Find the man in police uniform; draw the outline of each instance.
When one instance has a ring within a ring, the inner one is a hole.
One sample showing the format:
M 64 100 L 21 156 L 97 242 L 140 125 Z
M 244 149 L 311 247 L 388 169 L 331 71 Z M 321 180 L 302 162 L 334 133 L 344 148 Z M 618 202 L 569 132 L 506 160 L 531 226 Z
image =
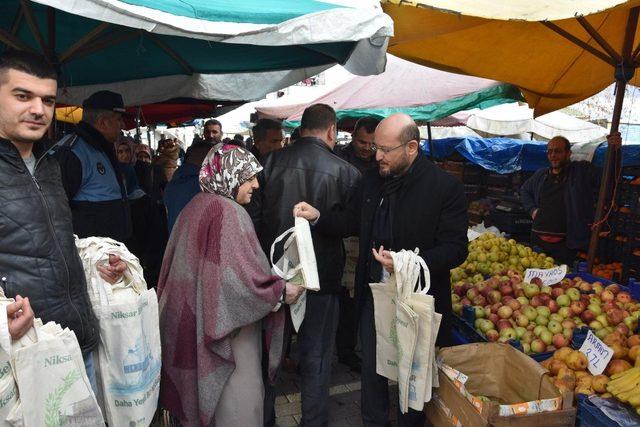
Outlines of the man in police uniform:
M 131 214 L 126 199 L 126 187 L 124 178 L 118 164 L 114 147 L 123 126 L 124 103 L 121 95 L 110 91 L 98 91 L 83 102 L 83 118 L 76 128 L 76 132 L 66 137 L 60 142 L 56 157 L 60 165 L 63 185 L 67 195 L 72 213 L 73 227 L 74 233 L 82 238 L 92 236 L 109 237 L 119 241 L 125 241 L 132 235 Z

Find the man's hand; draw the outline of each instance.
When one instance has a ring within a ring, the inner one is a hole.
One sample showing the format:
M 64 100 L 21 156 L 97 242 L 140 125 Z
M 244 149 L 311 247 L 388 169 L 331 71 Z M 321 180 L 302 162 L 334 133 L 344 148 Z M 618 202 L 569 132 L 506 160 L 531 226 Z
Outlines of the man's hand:
M 9 332 L 11 336 L 14 340 L 22 337 L 33 325 L 34 317 L 34 313 L 30 305 L 28 298 L 23 298 L 19 295 L 16 296 L 16 301 L 8 305 L 6 309 L 7 313 Z
M 125 262 L 121 260 L 118 255 L 109 254 L 109 264 L 110 265 L 106 266 L 99 264 L 96 267 L 98 271 L 101 278 L 112 285 L 120 281 L 123 275 L 127 268 L 127 266 Z
M 531 215 L 532 219 L 535 219 L 538 213 L 539 209 L 540 208 L 536 208 L 532 211 Z
M 621 132 L 616 132 L 607 136 L 607 140 L 609 147 L 610 147 L 614 146 L 619 148 L 622 144 Z
M 304 292 L 304 287 L 287 282 L 285 290 L 285 303 L 289 305 L 296 303 L 301 294 Z
M 320 216 L 320 212 L 315 208 L 309 204 L 305 202 L 301 202 L 296 204 L 293 209 L 293 213 L 294 217 L 301 217 L 311 222 L 316 221 Z
M 387 272 L 391 274 L 394 270 L 393 261 L 389 251 L 384 250 L 384 247 L 381 245 L 377 252 L 375 248 L 372 248 L 373 255 L 375 259 L 380 263 Z

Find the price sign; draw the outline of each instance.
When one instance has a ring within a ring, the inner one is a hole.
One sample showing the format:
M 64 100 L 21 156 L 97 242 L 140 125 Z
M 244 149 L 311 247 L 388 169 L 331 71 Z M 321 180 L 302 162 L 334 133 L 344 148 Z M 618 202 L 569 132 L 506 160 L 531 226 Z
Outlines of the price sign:
M 549 269 L 529 269 L 525 270 L 524 281 L 531 283 L 531 280 L 536 277 L 541 279 L 543 284 L 549 286 L 558 283 L 566 276 L 567 270 L 567 265 L 562 265 L 557 267 Z
M 579 351 L 586 355 L 588 360 L 588 369 L 592 375 L 598 375 L 603 372 L 613 356 L 613 350 L 605 344 L 594 334 L 590 329 L 585 340 Z

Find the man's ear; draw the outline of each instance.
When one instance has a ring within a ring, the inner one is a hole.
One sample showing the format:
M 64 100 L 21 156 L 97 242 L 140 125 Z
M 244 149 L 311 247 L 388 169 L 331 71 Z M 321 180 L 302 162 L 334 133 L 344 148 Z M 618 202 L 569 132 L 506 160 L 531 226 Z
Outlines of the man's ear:
M 416 154 L 419 150 L 420 149 L 419 142 L 415 140 L 412 140 L 407 143 L 407 145 L 409 154 L 414 155 L 412 154 Z

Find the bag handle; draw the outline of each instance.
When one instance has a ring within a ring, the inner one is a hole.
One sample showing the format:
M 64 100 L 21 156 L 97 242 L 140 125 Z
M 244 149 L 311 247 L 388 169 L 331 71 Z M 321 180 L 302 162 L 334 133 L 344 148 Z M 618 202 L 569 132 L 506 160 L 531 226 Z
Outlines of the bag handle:
M 270 253 L 270 260 L 274 273 L 283 279 L 288 280 L 294 277 L 300 269 L 300 265 L 292 268 L 288 268 L 283 266 L 284 270 L 280 268 L 277 264 L 273 259 L 276 245 L 286 238 L 284 245 L 285 250 L 292 244 L 295 237 L 295 226 L 290 228 L 276 238 L 271 246 Z M 288 267 L 288 259 L 286 263 Z

